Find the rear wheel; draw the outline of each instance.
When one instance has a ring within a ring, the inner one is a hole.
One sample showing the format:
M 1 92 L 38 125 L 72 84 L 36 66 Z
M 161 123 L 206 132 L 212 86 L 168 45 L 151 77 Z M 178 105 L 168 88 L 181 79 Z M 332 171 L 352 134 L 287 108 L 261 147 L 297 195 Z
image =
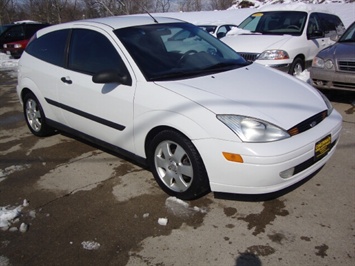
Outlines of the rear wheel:
M 305 67 L 305 63 L 304 62 L 301 58 L 297 57 L 293 62 L 290 67 L 288 73 L 294 76 L 296 76 L 300 74 L 304 71 Z
M 172 130 L 164 130 L 156 135 L 150 143 L 148 154 L 148 161 L 155 179 L 161 188 L 168 194 L 184 200 L 191 200 L 201 197 L 210 191 L 209 183 L 206 171 L 202 160 L 197 150 L 189 139 L 180 133 Z
M 47 125 L 45 116 L 42 108 L 38 100 L 33 93 L 27 93 L 24 98 L 24 106 L 23 104 L 25 119 L 27 124 L 30 130 L 34 135 L 42 137 L 51 135 L 55 132 L 54 131 L 51 127 Z

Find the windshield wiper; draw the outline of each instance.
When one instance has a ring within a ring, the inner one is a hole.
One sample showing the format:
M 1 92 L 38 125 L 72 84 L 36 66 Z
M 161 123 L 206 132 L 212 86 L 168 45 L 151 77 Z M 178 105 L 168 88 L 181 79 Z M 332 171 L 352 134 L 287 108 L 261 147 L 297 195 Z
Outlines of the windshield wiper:
M 160 75 L 154 76 L 148 79 L 150 81 L 164 81 L 169 80 L 180 79 L 188 77 L 193 77 L 201 75 L 201 73 L 205 73 L 207 71 L 201 70 L 197 70 L 199 71 L 185 71 L 171 72 Z
M 204 69 L 205 71 L 218 70 L 223 70 L 221 71 L 228 69 L 233 69 L 239 67 L 245 66 L 250 64 L 250 62 L 246 62 L 236 63 L 235 61 L 231 62 L 230 61 L 228 62 L 221 62 L 210 66 Z
M 244 62 L 238 63 L 234 61 L 226 61 L 228 62 L 223 62 L 212 65 L 205 68 L 191 71 L 188 70 L 184 71 L 178 71 L 170 72 L 159 75 L 154 76 L 148 79 L 150 81 L 162 81 L 178 79 L 201 76 L 206 75 L 213 73 L 220 72 L 233 69 L 240 67 L 246 66 L 251 64 L 251 62 Z

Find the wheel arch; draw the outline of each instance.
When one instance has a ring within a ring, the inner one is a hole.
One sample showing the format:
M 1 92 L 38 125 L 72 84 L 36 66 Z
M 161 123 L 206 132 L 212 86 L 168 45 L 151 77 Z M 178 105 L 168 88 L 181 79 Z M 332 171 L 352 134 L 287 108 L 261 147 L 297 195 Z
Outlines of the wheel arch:
M 20 93 L 20 99 L 23 104 L 23 101 L 26 95 L 30 93 L 34 94 L 35 95 L 32 90 L 31 91 L 30 89 L 26 87 L 22 89 Z
M 149 131 L 145 139 L 144 148 L 146 158 L 147 158 L 148 152 L 149 147 L 151 142 L 156 135 L 160 132 L 164 131 L 165 130 L 170 130 L 175 131 L 189 139 L 190 139 L 188 136 L 179 130 L 173 127 L 165 125 L 161 125 L 153 128 Z
M 302 69 L 305 70 L 306 68 L 305 55 L 303 54 L 297 54 L 294 58 L 288 70 L 289 75 L 290 74 L 294 72 L 295 63 L 298 59 L 302 61 Z

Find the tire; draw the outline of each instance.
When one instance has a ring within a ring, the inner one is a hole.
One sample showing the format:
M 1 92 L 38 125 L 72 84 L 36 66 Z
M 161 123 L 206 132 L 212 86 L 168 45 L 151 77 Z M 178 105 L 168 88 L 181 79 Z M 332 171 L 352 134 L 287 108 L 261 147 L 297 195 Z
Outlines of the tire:
M 42 137 L 52 135 L 54 134 L 54 129 L 47 125 L 46 120 L 46 118 L 41 105 L 38 100 L 33 93 L 27 93 L 24 98 L 23 103 L 24 101 L 23 108 L 24 114 L 27 125 L 31 132 L 36 136 Z
M 304 62 L 301 58 L 297 57 L 298 58 L 295 58 L 290 67 L 288 73 L 291 75 L 296 76 L 300 74 L 304 71 L 305 67 L 305 63 Z
M 152 140 L 148 149 L 148 162 L 154 177 L 159 186 L 170 196 L 174 196 L 183 200 L 192 200 L 203 196 L 210 192 L 209 179 L 208 181 L 207 173 L 202 160 L 197 150 L 190 140 L 180 133 L 172 130 L 164 130 L 157 134 Z

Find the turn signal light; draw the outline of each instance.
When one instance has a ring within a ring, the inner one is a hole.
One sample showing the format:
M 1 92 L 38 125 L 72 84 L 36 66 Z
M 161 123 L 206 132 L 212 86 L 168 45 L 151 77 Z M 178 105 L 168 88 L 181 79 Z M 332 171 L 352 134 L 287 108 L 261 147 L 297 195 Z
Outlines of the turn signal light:
M 238 154 L 230 153 L 226 152 L 222 152 L 223 156 L 229 161 L 235 162 L 242 163 L 244 162 L 242 156 Z

